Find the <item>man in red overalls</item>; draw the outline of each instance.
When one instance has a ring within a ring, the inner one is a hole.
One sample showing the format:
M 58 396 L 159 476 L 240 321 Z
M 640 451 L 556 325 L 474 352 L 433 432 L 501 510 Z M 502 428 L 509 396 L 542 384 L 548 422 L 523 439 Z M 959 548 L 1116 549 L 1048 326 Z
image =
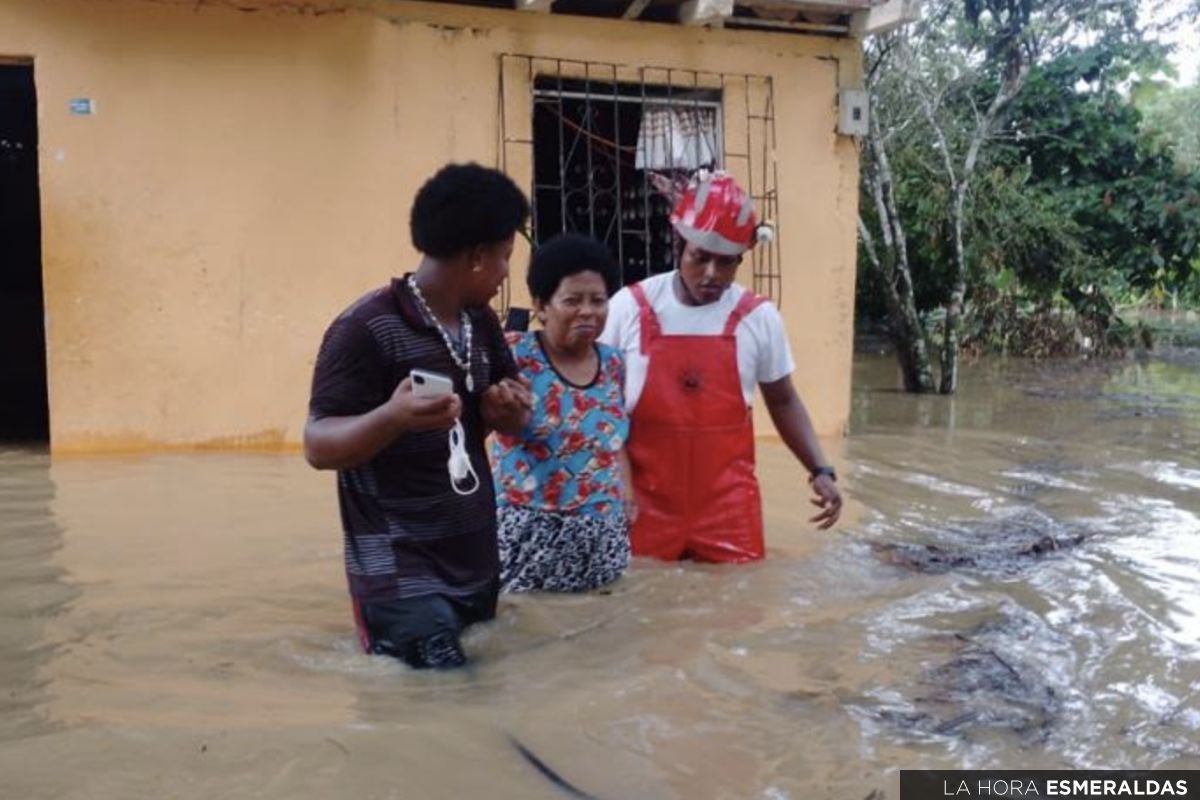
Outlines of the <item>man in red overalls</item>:
M 824 457 L 806 410 L 790 381 L 794 366 L 782 320 L 773 304 L 733 283 L 744 253 L 758 242 L 760 230 L 749 196 L 730 177 L 721 173 L 700 173 L 680 196 L 670 218 L 677 235 L 678 269 L 621 290 L 612 300 L 602 340 L 622 351 L 626 358 L 626 402 L 632 413 L 628 450 L 639 513 L 631 533 L 633 554 L 672 560 L 688 557 L 709 562 L 743 562 L 764 557 L 761 499 L 754 468 L 754 441 L 750 404 L 757 384 L 781 438 L 807 469 L 820 512 L 811 519 L 823 530 L 835 524 L 843 507 L 834 469 Z

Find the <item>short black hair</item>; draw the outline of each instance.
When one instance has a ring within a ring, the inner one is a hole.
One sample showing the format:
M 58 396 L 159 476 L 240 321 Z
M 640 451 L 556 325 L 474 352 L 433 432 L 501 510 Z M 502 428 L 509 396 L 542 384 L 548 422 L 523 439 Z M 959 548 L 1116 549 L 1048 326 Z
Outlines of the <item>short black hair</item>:
M 530 211 L 528 200 L 514 182 L 502 172 L 472 163 L 446 165 L 427 181 L 416 194 L 410 216 L 410 230 L 413 244 L 418 251 L 435 258 L 448 258 L 473 247 L 501 242 L 523 228 Z
M 603 278 L 608 296 L 612 296 L 620 287 L 620 274 L 616 260 L 604 244 L 593 238 L 582 234 L 567 233 L 556 236 L 537 248 L 532 255 L 527 277 L 527 285 L 532 298 L 542 303 L 547 303 L 557 290 L 563 279 L 587 271 L 597 272 Z

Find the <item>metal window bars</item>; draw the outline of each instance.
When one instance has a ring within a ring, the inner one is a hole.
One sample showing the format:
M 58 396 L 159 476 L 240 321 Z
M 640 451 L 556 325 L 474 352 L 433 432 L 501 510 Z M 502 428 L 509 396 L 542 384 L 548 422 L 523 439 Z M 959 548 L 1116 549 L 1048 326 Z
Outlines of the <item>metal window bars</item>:
M 750 193 L 760 218 L 775 225 L 775 238 L 752 249 L 749 259 L 754 290 L 779 304 L 781 292 L 779 210 L 773 89 L 771 76 L 709 72 L 669 67 L 633 66 L 502 53 L 499 74 L 499 168 L 531 187 L 532 215 L 530 237 L 534 246 L 563 231 L 585 232 L 605 242 L 619 262 L 623 285 L 675 267 L 668 199 L 656 190 L 652 175 L 679 181 L 700 166 L 728 170 Z M 509 296 L 506 286 L 500 302 L 507 308 Z

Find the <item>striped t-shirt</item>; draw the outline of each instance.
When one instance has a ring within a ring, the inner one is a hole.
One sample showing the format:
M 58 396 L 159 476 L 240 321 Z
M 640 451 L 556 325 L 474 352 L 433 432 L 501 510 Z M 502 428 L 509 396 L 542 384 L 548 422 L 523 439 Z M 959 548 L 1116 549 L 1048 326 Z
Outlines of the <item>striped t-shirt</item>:
M 495 498 L 484 442 L 487 431 L 480 415 L 480 393 L 504 377 L 516 376 L 515 366 L 494 313 L 486 306 L 468 310 L 473 325 L 471 369 L 476 391 L 467 393 L 464 374 L 451 358 L 443 338 L 413 296 L 405 280 L 396 278 L 390 285 L 367 294 L 342 313 L 327 330 L 315 366 L 310 407 L 313 418 L 361 415 L 383 404 L 414 367 L 450 376 L 464 405 L 461 419 L 466 435 L 466 448 L 481 484 L 476 492 L 463 497 L 452 490 L 447 469 L 449 436 L 445 431 L 403 434 L 364 465 L 338 471 L 338 494 L 344 538 L 345 563 L 351 595 L 362 602 L 381 602 L 429 594 L 463 596 L 490 589 L 498 577 Z

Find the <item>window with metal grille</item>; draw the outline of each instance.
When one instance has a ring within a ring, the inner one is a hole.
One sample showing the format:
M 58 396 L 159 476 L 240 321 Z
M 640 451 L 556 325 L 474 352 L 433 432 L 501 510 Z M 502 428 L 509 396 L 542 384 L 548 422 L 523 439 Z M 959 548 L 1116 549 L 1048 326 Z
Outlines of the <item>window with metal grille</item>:
M 533 209 L 531 235 L 535 245 L 565 231 L 588 233 L 606 244 L 620 263 L 623 285 L 675 267 L 669 201 L 656 187 L 656 182 L 683 180 L 698 168 L 720 168 L 731 172 L 751 195 L 761 219 L 777 223 L 778 201 L 771 77 L 642 66 L 638 67 L 504 54 L 500 72 L 500 167 L 517 179 L 529 181 Z M 777 224 L 775 240 L 755 248 L 748 259 L 754 290 L 780 302 L 780 239 Z

